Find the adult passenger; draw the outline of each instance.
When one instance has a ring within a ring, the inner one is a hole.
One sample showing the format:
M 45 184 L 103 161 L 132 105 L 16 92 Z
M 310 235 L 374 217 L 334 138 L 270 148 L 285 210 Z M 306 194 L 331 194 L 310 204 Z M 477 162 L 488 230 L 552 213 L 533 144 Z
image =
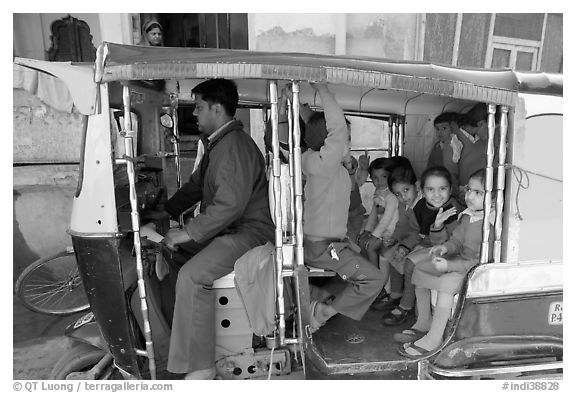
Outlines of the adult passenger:
M 318 92 L 324 107 L 324 115 L 317 113 L 308 119 L 306 127 L 306 142 L 309 148 L 302 156 L 302 171 L 306 177 L 303 225 L 305 261 L 308 265 L 336 272 L 346 284 L 344 290 L 337 294 L 331 303 L 314 300 L 311 306 L 310 323 L 311 332 L 318 330 L 328 319 L 339 313 L 355 320 L 361 319 L 384 285 L 384 281 L 381 272 L 360 255 L 356 247 L 346 238 L 348 214 L 350 202 L 351 182 L 349 174 L 342 162 L 348 153 L 349 133 L 344 114 L 326 84 L 312 85 Z

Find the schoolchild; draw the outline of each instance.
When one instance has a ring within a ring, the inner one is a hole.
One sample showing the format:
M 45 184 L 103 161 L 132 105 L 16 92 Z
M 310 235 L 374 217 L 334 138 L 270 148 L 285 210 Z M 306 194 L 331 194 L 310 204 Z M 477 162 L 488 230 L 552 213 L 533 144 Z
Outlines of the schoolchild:
M 379 270 L 359 254 L 355 247 L 346 237 L 351 186 L 350 175 L 342 163 L 348 152 L 348 127 L 342 110 L 325 84 L 317 85 L 313 86 L 319 93 L 324 109 L 324 116 L 312 116 L 307 122 L 306 137 L 307 151 L 302 154 L 302 171 L 306 177 L 303 225 L 304 239 L 304 254 L 307 265 L 336 272 L 346 285 L 342 291 L 336 294 L 330 304 L 324 301 L 313 301 L 310 308 L 310 332 L 318 330 L 329 319 L 338 313 L 355 320 L 360 320 L 384 285 L 383 277 Z
M 369 168 L 369 174 L 375 188 L 373 199 L 373 206 L 368 218 L 364 229 L 359 238 L 359 244 L 373 265 L 379 266 L 379 259 L 380 249 L 382 245 L 391 246 L 392 237 L 398 218 L 398 200 L 388 188 L 387 180 L 389 173 L 393 168 L 393 161 L 387 158 L 378 158 L 371 162 Z M 388 271 L 383 271 L 385 278 L 388 278 Z
M 379 260 L 381 271 L 389 271 L 390 283 L 390 294 L 380 295 L 370 308 L 388 313 L 400 305 L 404 309 L 412 309 L 414 302 L 414 288 L 409 275 L 404 276 L 404 259 L 407 254 L 406 247 L 413 249 L 421 240 L 418 228 L 412 228 L 411 223 L 416 221 L 413 209 L 422 196 L 417 178 L 411 166 L 404 166 L 393 169 L 388 178 L 388 187 L 398 200 L 398 220 L 392 238 L 394 244 L 389 247 L 382 247 Z
M 463 144 L 461 155 L 458 165 L 458 181 L 459 189 L 458 198 L 461 203 L 464 203 L 465 195 L 465 187 L 471 175 L 478 170 L 486 167 L 488 130 L 487 117 L 487 106 L 483 103 L 479 103 L 466 113 L 458 118 L 458 127 L 457 136 Z
M 456 135 L 458 130 L 458 120 L 461 115 L 454 112 L 444 112 L 434 119 L 434 126 L 436 133 L 436 141 L 429 156 L 427 167 L 442 166 L 449 170 L 452 177 L 453 190 L 452 191 L 453 195 L 457 196 L 459 191 L 458 186 L 459 179 L 458 174 L 459 169 L 458 165 L 461 155 L 463 144 Z
M 484 211 L 485 170 L 483 169 L 472 174 L 467 185 L 465 198 L 467 207 L 458 217 L 458 223 L 447 242 L 429 248 L 427 258 L 416 265 L 412 279 L 416 287 L 417 304 L 419 312 L 417 321 L 413 328 L 415 334 L 410 342 L 405 343 L 398 351 L 404 356 L 414 358 L 424 356 L 435 350 L 441 345 L 445 328 L 450 317 L 455 295 L 459 292 L 465 276 L 470 269 L 479 263 L 482 240 Z M 431 308 L 431 290 L 438 291 L 436 304 L 432 315 Z M 493 214 L 488 217 L 493 223 Z M 493 227 L 489 234 L 493 236 Z M 428 331 L 423 335 L 417 333 Z M 489 239 L 491 245 L 493 239 Z
M 400 253 L 406 255 L 403 267 L 404 269 L 405 281 L 412 276 L 414 266 L 424 258 L 423 249 L 445 241 L 457 223 L 457 215 L 462 209 L 461 205 L 452 197 L 450 192 L 452 187 L 450 173 L 445 167 L 433 167 L 425 170 L 421 178 L 423 198 L 417 202 L 413 209 L 414 214 L 410 222 L 413 232 L 417 232 L 421 240 L 416 244 L 404 240 L 400 242 L 398 247 Z M 388 314 L 382 317 L 382 324 L 389 326 L 400 325 L 409 319 L 413 312 L 414 306 L 414 298 L 404 299 L 404 305 L 399 305 Z M 406 239 L 413 239 L 412 237 Z

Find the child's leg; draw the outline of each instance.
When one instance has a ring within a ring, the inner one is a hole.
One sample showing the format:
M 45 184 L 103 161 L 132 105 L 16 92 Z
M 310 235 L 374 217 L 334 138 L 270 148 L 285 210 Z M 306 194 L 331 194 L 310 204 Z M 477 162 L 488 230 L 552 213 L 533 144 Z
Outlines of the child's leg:
M 396 299 L 401 298 L 403 294 L 404 282 L 404 275 L 401 274 L 392 266 L 389 267 L 390 285 L 390 292 L 391 298 Z
M 440 346 L 443 340 L 443 335 L 448 321 L 450 317 L 454 299 L 454 293 L 438 292 L 437 300 L 429 332 L 423 337 L 415 342 L 415 345 L 428 350 L 433 350 Z
M 400 307 L 404 309 L 412 309 L 416 301 L 415 285 L 412 282 L 412 276 L 415 266 L 415 265 L 409 258 L 405 258 L 404 263 L 404 271 L 403 284 L 402 299 L 400 303 Z
M 411 328 L 416 329 L 422 331 L 428 331 L 430 327 L 432 318 L 431 307 L 431 293 L 429 289 L 425 288 L 421 288 L 415 287 L 415 294 L 418 311 L 417 321 Z
M 376 258 L 378 259 L 377 265 L 382 273 L 384 281 L 384 285 L 382 289 L 372 304 L 375 305 L 381 302 L 389 297 L 389 295 L 386 289 L 387 284 L 389 279 L 389 271 L 390 269 L 388 261 L 380 256 L 380 250 L 378 250 Z M 383 248 L 383 246 L 380 247 Z
M 377 265 L 382 273 L 384 277 L 385 283 L 387 283 L 389 278 L 390 272 L 390 265 L 387 259 L 385 258 L 381 258 L 381 255 L 385 253 L 385 249 L 386 249 L 383 245 L 381 241 L 380 244 L 376 251 Z
M 367 251 L 367 255 L 369 260 L 374 266 L 379 267 L 379 251 L 382 244 L 382 241 L 375 241 L 369 245 L 366 251 Z

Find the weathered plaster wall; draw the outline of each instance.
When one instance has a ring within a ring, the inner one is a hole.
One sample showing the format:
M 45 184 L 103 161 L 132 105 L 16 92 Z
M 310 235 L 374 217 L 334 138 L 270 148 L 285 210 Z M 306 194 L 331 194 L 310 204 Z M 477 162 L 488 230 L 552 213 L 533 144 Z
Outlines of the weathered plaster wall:
M 251 14 L 250 18 L 251 28 L 254 32 L 254 37 L 251 37 L 250 49 L 265 51 L 303 52 L 329 54 L 334 53 L 337 18 L 337 14 Z
M 63 163 L 79 163 L 82 126 L 80 114 L 60 112 L 45 105 L 38 98 L 23 90 L 13 89 L 13 162 L 17 164 L 28 163 L 37 164 L 54 163 L 49 165 L 13 166 L 13 274 L 14 280 L 25 267 L 38 258 L 58 252 L 71 243 L 66 231 L 69 225 L 72 201 L 76 188 L 78 176 L 78 164 L 60 164 Z
M 343 54 L 411 60 L 415 59 L 417 14 L 250 14 L 250 21 L 251 34 L 250 41 L 250 49 L 268 51 L 301 52 L 329 54 Z M 339 45 L 339 41 L 343 42 L 343 52 Z
M 82 116 L 77 112 L 68 113 L 55 110 L 41 101 L 35 96 L 21 89 L 13 89 L 13 163 L 79 162 L 82 127 Z
M 24 268 L 38 258 L 63 250 L 65 246 L 71 245 L 70 237 L 66 234 L 69 224 L 73 196 L 76 189 L 78 174 L 78 165 L 50 165 L 48 166 L 35 166 L 13 167 L 13 273 L 15 279 Z
M 416 52 L 416 32 L 417 14 L 346 14 L 346 54 L 360 56 L 366 56 L 393 59 L 415 60 Z

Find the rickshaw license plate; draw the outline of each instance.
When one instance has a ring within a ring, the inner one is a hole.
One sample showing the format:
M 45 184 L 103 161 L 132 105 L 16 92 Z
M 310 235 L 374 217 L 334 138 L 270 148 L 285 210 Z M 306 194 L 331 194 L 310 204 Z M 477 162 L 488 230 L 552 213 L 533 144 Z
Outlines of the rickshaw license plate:
M 548 320 L 549 325 L 563 325 L 563 302 L 552 302 L 549 307 Z

